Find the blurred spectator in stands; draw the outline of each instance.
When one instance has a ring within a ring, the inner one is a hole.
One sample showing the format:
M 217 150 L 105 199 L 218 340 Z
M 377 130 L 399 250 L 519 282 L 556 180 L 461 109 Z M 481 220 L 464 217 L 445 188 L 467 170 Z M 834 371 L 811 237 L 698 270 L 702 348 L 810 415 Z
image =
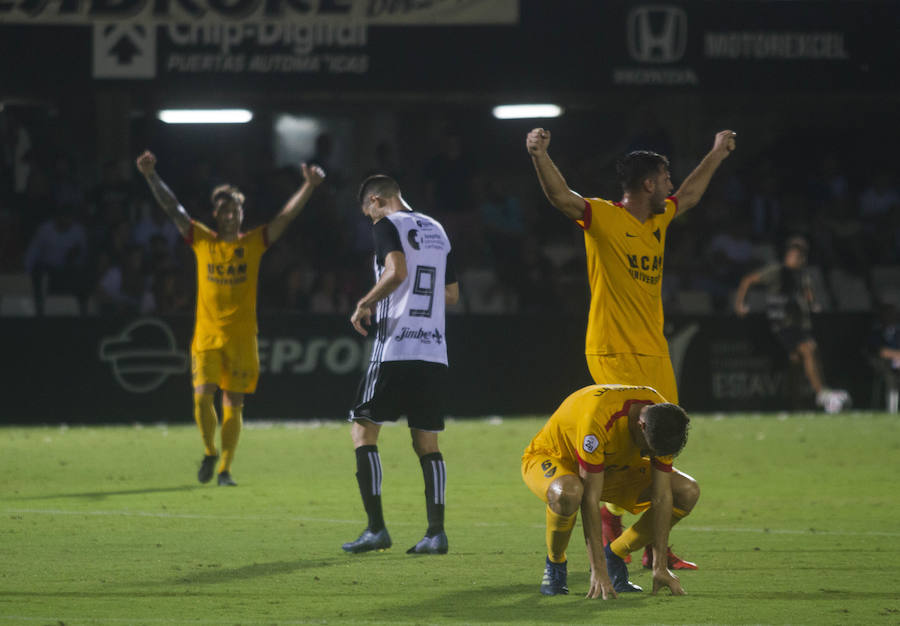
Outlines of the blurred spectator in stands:
M 152 275 L 159 271 L 164 270 L 175 269 L 177 265 L 173 249 L 163 235 L 157 233 L 151 236 L 149 243 L 147 247 L 141 246 L 145 254 L 147 272 Z
M 77 179 L 71 160 L 65 156 L 58 156 L 55 161 L 52 184 L 54 199 L 56 206 L 72 206 L 81 211 L 82 215 L 75 215 L 78 219 L 83 220 L 89 217 L 84 209 L 84 201 L 85 195 L 80 183 Z
M 781 240 L 784 230 L 784 220 L 783 209 L 778 191 L 778 180 L 773 170 L 772 162 L 765 162 L 761 167 L 762 171 L 758 176 L 759 183 L 751 200 L 752 234 L 755 240 L 759 241 L 770 240 Z
M 837 155 L 833 153 L 828 153 L 823 156 L 818 170 L 810 178 L 807 193 L 812 203 L 817 206 L 826 206 L 839 199 L 849 197 L 849 183 L 847 178 L 841 170 L 840 164 Z
M 152 288 L 144 294 L 141 304 L 141 313 L 164 315 L 187 313 L 192 310 L 192 303 L 187 291 L 181 283 L 179 274 L 174 266 L 158 268 L 152 275 Z
M 828 270 L 837 267 L 846 269 L 857 274 L 864 274 L 868 266 L 867 242 L 857 208 L 849 194 L 833 197 L 831 201 L 819 209 L 820 219 L 813 221 L 813 238 L 821 254 L 822 263 Z
M 474 208 L 473 186 L 476 169 L 472 160 L 464 151 L 462 136 L 454 129 L 447 129 L 441 138 L 439 151 L 427 161 L 423 174 L 427 207 L 427 212 L 434 215 L 443 222 L 448 217 L 458 222 L 457 216 L 471 212 Z
M 124 250 L 121 262 L 113 263 L 100 278 L 97 288 L 97 300 L 101 314 L 110 315 L 130 315 L 154 309 L 152 301 L 147 299 L 152 296 L 150 289 L 150 281 L 144 269 L 144 256 L 142 248 L 136 245 L 127 245 Z
M 864 189 L 860 197 L 860 214 L 869 223 L 888 215 L 893 210 L 900 209 L 900 196 L 893 182 L 891 174 L 887 172 L 879 172 L 869 182 Z
M 273 304 L 273 309 L 296 312 L 308 312 L 310 307 L 310 295 L 316 275 L 307 267 L 298 263 L 288 268 L 284 276 L 283 283 Z
M 749 289 L 758 283 L 766 289 L 766 311 L 772 331 L 787 352 L 791 362 L 801 364 L 807 379 L 815 395 L 815 402 L 829 413 L 839 412 L 850 404 L 849 394 L 844 390 L 828 388 L 825 383 L 823 370 L 816 343 L 812 333 L 811 312 L 818 309 L 814 296 L 811 279 L 806 268 L 809 248 L 808 242 L 804 237 L 794 236 L 787 241 L 782 262 L 772 264 L 749 274 L 742 279 L 735 295 L 734 307 L 737 314 L 744 317 L 749 311 L 746 298 Z
M 78 300 L 82 314 L 86 311 L 87 288 L 85 282 L 86 278 L 84 270 L 87 256 L 87 239 L 84 227 L 74 218 L 75 206 L 65 205 L 58 208 L 54 217 L 41 224 L 26 249 L 24 262 L 25 268 L 32 278 L 35 308 L 38 315 L 43 315 L 45 293 L 74 295 Z
M 750 223 L 748 219 L 735 217 L 724 224 L 723 229 L 713 236 L 709 242 L 705 252 L 706 272 L 697 274 L 697 280 L 702 282 L 701 286 L 713 297 L 714 307 L 718 310 L 724 310 L 727 306 L 728 300 L 733 288 L 749 270 L 758 264 L 753 243 L 750 239 Z
M 181 237 L 175 225 L 163 212 L 158 210 L 149 200 L 142 199 L 138 204 L 139 221 L 134 225 L 132 237 L 134 243 L 141 246 L 152 255 L 152 241 L 154 237 L 161 237 L 172 252 Z
M 887 408 L 890 413 L 898 413 L 898 396 L 900 396 L 900 312 L 893 303 L 885 303 L 880 308 L 870 340 L 870 347 L 872 351 L 874 369 L 882 382 L 885 392 Z
M 482 227 L 494 265 L 501 280 L 511 282 L 518 273 L 521 256 L 521 247 L 526 226 L 524 212 L 518 198 L 507 191 L 505 181 L 499 176 L 489 176 L 480 186 L 481 190 L 479 206 Z
M 344 314 L 352 311 L 351 303 L 346 291 L 339 285 L 337 272 L 333 270 L 328 270 L 318 274 L 310 297 L 309 312 L 316 314 Z
M 56 207 L 51 179 L 45 169 L 39 163 L 35 162 L 29 166 L 29 173 L 23 196 L 20 203 L 22 231 L 23 238 L 30 240 L 38 227 L 47 220 L 52 218 Z M 77 217 L 77 208 L 71 205 L 68 209 L 72 218 Z
M 551 262 L 543 252 L 536 237 L 532 235 L 524 235 L 521 244 L 521 252 L 516 271 L 510 276 L 511 283 L 514 287 L 518 304 L 518 312 L 526 314 L 554 314 L 577 313 L 584 309 L 584 304 L 579 302 L 573 312 L 562 300 L 558 274 Z M 567 289 L 564 293 L 571 292 Z
M 115 161 L 108 161 L 103 165 L 100 182 L 91 189 L 88 195 L 88 200 L 92 205 L 91 218 L 103 224 L 110 224 L 125 220 L 134 221 L 132 202 L 133 194 L 132 186 L 127 181 L 123 172 L 123 166 Z
M 390 176 L 402 185 L 407 175 L 405 169 L 399 161 L 395 153 L 393 145 L 389 140 L 381 140 L 376 145 L 374 151 L 374 159 L 372 163 L 365 171 L 364 176 L 366 177 L 377 174 L 382 174 Z M 368 229 L 371 230 L 371 224 Z

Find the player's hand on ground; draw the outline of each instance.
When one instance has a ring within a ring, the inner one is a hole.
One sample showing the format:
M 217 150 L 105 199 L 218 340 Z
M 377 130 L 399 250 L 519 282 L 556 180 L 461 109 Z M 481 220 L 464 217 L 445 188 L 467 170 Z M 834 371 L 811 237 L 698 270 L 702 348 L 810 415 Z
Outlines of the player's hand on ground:
M 146 176 L 150 174 L 154 171 L 156 164 L 156 158 L 154 154 L 148 150 L 147 150 L 137 157 L 136 162 L 137 169 L 141 172 L 142 175 Z
M 326 175 L 323 169 L 317 165 L 310 166 L 305 163 L 301 163 L 302 174 L 305 181 L 314 187 L 319 186 L 325 179 Z
M 603 599 L 617 599 L 617 594 L 608 576 L 596 576 L 592 570 L 589 591 L 586 597 L 588 599 L 595 599 L 599 597 Z
M 356 330 L 363 336 L 367 336 L 368 332 L 363 326 L 370 326 L 373 313 L 373 307 L 359 303 L 351 316 L 350 322 Z
M 731 130 L 722 130 L 716 134 L 714 142 L 713 152 L 720 153 L 724 159 L 736 148 L 736 135 L 737 133 Z
M 652 594 L 656 595 L 659 590 L 667 586 L 673 595 L 686 595 L 677 576 L 667 569 L 653 570 L 653 581 Z
M 550 142 L 550 131 L 540 128 L 536 128 L 529 132 L 526 138 L 526 148 L 530 155 L 534 156 L 538 156 L 546 153 L 548 147 Z

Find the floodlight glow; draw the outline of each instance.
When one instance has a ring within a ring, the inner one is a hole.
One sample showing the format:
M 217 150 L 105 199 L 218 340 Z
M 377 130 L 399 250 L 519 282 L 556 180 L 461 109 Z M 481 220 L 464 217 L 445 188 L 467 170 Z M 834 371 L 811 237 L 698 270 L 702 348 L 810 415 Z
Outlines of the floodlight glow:
M 240 124 L 252 121 L 253 115 L 251 111 L 244 109 L 172 109 L 170 110 L 160 110 L 157 116 L 159 120 L 169 124 Z
M 563 114 L 563 110 L 560 106 L 553 104 L 516 104 L 512 105 L 502 105 L 494 107 L 493 112 L 494 117 L 498 119 L 520 119 L 543 118 L 551 118 L 558 117 Z

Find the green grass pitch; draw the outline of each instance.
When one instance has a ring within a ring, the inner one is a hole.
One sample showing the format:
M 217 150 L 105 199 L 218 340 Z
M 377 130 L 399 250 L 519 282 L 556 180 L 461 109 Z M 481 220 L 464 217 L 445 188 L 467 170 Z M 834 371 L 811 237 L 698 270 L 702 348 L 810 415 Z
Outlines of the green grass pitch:
M 340 543 L 355 538 L 365 525 L 347 424 L 336 421 L 314 425 L 247 423 L 233 470 L 237 489 L 197 484 L 195 474 L 202 451 L 194 424 L 108 427 L 5 427 L 0 436 L 0 624 L 393 624 L 397 623 L 622 624 L 900 624 L 900 498 L 896 483 L 900 462 L 900 419 L 891 415 L 854 413 L 838 415 L 694 417 L 688 446 L 675 465 L 697 478 L 703 491 L 697 509 L 671 533 L 675 552 L 699 563 L 700 570 L 680 573 L 688 596 L 636 594 L 609 601 L 587 601 L 588 570 L 581 532 L 577 527 L 569 551 L 569 597 L 542 597 L 538 592 L 544 560 L 544 507 L 523 485 L 519 471 L 520 452 L 543 422 L 539 417 L 451 421 L 441 443 L 448 467 L 447 518 L 450 553 L 444 556 L 409 556 L 404 553 L 425 531 L 423 484 L 405 424 L 383 429 L 380 445 L 384 470 L 384 509 L 395 547 L 383 553 L 344 555 Z M 637 556 L 631 579 L 646 587 L 651 583 Z

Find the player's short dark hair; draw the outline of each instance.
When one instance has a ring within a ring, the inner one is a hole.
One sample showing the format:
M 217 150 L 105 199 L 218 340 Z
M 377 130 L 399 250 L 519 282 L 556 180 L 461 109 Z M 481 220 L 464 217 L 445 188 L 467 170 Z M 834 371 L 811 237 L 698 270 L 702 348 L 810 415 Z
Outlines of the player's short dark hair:
M 655 454 L 662 456 L 673 456 L 678 454 L 686 444 L 690 420 L 685 411 L 680 406 L 670 403 L 661 403 L 648 407 L 644 414 L 645 427 L 644 433 L 648 443 Z
M 221 200 L 230 200 L 242 206 L 245 200 L 245 196 L 236 186 L 228 184 L 224 184 L 218 186 L 213 189 L 210 196 L 213 207 L 216 207 Z
M 367 177 L 362 183 L 359 189 L 358 195 L 358 199 L 361 205 L 368 194 L 374 194 L 386 198 L 398 196 L 400 193 L 400 187 L 396 180 L 389 176 L 381 174 L 378 174 Z
M 644 180 L 658 173 L 661 165 L 669 169 L 669 160 L 665 156 L 652 151 L 638 150 L 629 153 L 616 162 L 617 177 L 624 191 L 631 191 L 639 189 Z

